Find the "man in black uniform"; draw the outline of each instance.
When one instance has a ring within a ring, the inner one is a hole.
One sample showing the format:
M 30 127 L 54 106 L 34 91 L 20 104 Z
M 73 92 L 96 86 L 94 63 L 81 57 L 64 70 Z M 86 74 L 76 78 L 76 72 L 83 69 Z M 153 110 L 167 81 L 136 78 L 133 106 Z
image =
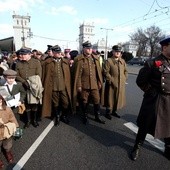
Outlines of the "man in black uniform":
M 131 153 L 131 159 L 136 160 L 139 154 L 139 150 L 145 139 L 147 133 L 148 133 L 159 139 L 164 139 L 165 143 L 165 149 L 164 154 L 170 161 L 170 104 L 170 36 L 160 41 L 162 52 L 159 56 L 151 60 L 147 61 L 144 66 L 139 72 L 136 82 L 143 92 L 144 90 L 144 96 L 140 111 L 137 120 L 137 124 L 139 128 L 136 138 L 135 144 L 133 149 Z

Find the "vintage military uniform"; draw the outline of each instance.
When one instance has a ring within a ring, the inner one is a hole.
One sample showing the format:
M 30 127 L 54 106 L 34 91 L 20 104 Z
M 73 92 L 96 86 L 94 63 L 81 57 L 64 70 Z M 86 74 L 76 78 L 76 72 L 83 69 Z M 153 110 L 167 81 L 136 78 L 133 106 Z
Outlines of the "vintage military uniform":
M 103 83 L 102 72 L 100 65 L 98 56 L 92 54 L 88 55 L 87 55 L 83 53 L 75 58 L 74 71 L 74 79 L 75 77 L 74 86 L 74 93 L 73 97 L 74 107 L 75 107 L 77 103 L 77 100 L 78 94 L 80 98 L 79 103 L 81 104 L 83 113 L 83 122 L 86 123 L 87 121 L 87 105 L 89 101 L 89 96 L 92 101 L 94 105 L 95 118 L 98 122 L 103 123 L 105 122 L 99 118 L 100 114 L 99 112 L 100 108 L 100 91 L 102 87 Z M 87 42 L 86 41 L 83 45 L 83 48 L 92 48 L 91 43 Z M 78 88 L 82 88 L 81 92 L 78 92 Z
M 42 69 L 40 61 L 36 59 L 32 58 L 31 57 L 28 61 L 24 60 L 17 62 L 16 67 L 17 74 L 16 81 L 18 81 L 22 83 L 24 87 L 27 92 L 30 90 L 30 87 L 27 81 L 29 77 L 36 75 L 38 75 L 40 78 L 41 80 L 42 74 Z M 26 123 L 24 127 L 29 127 L 30 122 L 32 122 L 33 126 L 36 127 L 38 126 L 38 122 L 37 121 L 38 116 L 37 109 L 38 111 L 38 106 L 35 102 L 35 104 L 29 104 L 27 100 L 26 101 Z M 22 55 L 31 54 L 31 51 L 29 49 L 21 48 L 20 50 L 20 54 Z
M 110 117 L 111 111 L 113 115 L 117 115 L 118 118 L 120 116 L 115 112 L 119 109 L 120 109 L 125 106 L 126 102 L 125 85 L 128 74 L 126 63 L 121 57 L 117 58 L 116 59 L 113 55 L 112 57 L 107 59 L 105 62 L 103 70 L 103 73 L 106 81 L 105 85 L 104 100 L 104 105 L 106 108 L 106 117 L 110 119 L 111 119 L 111 115 Z M 113 50 L 117 52 L 121 52 L 121 47 L 117 45 L 115 45 L 114 47 L 113 45 Z
M 162 53 L 161 55 L 151 60 L 146 62 L 144 66 L 139 72 L 139 74 L 136 81 L 137 85 L 144 91 L 144 96 L 143 100 L 137 120 L 137 124 L 139 128 L 134 148 L 131 155 L 133 160 L 136 160 L 138 156 L 139 149 L 142 144 L 144 141 L 147 133 L 151 134 L 152 135 L 156 138 L 163 139 L 165 139 L 165 155 L 169 160 L 170 158 L 170 103 L 170 57 L 169 55 L 169 59 Z M 163 49 L 165 45 L 167 49 L 170 43 L 170 38 L 169 38 L 159 42 L 161 43 Z
M 68 60 L 61 57 L 56 57 L 54 56 L 53 58 L 49 58 L 44 61 L 43 66 L 43 70 L 42 81 L 44 88 L 44 94 L 42 110 L 42 116 L 45 117 L 50 117 L 52 112 L 52 103 L 53 103 L 55 115 L 56 118 L 55 125 L 59 125 L 59 122 L 61 118 L 65 123 L 69 123 L 69 121 L 67 117 L 69 106 L 72 108 L 71 103 L 71 80 L 70 69 Z M 61 53 L 61 48 L 58 46 L 54 46 L 53 48 L 52 46 L 52 51 L 57 53 Z M 62 114 L 60 117 L 60 112 L 62 109 Z

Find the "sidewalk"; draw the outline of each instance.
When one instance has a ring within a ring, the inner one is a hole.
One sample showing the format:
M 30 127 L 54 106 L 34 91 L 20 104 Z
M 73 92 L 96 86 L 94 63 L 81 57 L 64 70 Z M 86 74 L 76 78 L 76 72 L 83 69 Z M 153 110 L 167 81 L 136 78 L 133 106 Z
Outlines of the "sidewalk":
M 139 71 L 142 67 L 143 66 L 133 65 L 129 65 L 127 64 L 128 73 L 131 74 L 135 74 L 136 76 L 139 72 Z

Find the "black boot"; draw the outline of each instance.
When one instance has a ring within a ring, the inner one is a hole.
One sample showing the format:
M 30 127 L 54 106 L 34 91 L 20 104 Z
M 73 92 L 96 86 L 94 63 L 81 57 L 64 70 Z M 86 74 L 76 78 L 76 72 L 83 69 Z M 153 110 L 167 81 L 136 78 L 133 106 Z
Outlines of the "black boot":
M 60 120 L 65 123 L 67 124 L 71 123 L 70 122 L 68 118 L 68 109 L 63 108 L 62 113 Z
M 120 118 L 120 115 L 118 115 L 117 111 L 113 110 L 112 112 L 112 116 L 119 118 Z
M 60 122 L 60 107 L 58 106 L 59 107 L 55 107 L 55 119 L 54 126 L 59 126 Z
M 32 111 L 32 124 L 34 128 L 35 126 L 35 128 L 39 126 L 37 119 L 38 119 L 38 115 L 37 111 Z
M 169 138 L 164 138 L 165 146 L 164 155 L 169 161 L 170 159 L 170 138 L 168 137 Z
M 105 117 L 110 120 L 112 119 L 111 114 L 111 110 L 107 108 L 106 111 Z
M 24 115 L 25 123 L 23 128 L 26 129 L 24 128 L 29 128 L 29 127 L 31 123 L 31 111 L 27 111 L 23 114 L 26 114 Z
M 87 109 L 87 103 L 82 103 L 82 111 L 83 115 L 82 116 L 82 121 L 84 125 L 85 123 L 85 126 L 88 122 L 88 118 L 87 114 L 88 116 Z
M 94 104 L 94 108 L 95 120 L 100 123 L 105 124 L 105 121 L 101 119 L 101 116 L 99 110 L 100 112 L 100 105 L 98 104 Z
M 130 158 L 134 161 L 136 161 L 139 155 L 139 151 L 142 144 L 142 142 L 139 142 L 135 144 L 130 156 L 132 157 Z
M 170 147 L 166 147 L 165 145 L 164 155 L 169 161 L 170 159 Z

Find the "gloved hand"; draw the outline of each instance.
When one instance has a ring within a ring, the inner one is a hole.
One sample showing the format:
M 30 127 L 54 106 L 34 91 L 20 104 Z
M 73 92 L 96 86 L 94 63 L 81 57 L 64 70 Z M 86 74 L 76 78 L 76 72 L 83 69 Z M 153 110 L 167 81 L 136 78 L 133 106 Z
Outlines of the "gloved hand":
M 24 88 L 29 89 L 30 89 L 30 86 L 28 82 L 26 81 L 24 81 L 23 84 Z

